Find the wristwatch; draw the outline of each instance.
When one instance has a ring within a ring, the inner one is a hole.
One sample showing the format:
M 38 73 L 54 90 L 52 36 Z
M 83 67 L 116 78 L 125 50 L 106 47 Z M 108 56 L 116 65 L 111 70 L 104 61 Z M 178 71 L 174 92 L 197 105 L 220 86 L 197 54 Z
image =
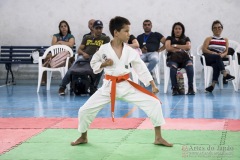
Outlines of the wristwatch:
M 177 46 L 177 44 L 174 44 L 173 47 L 176 48 Z

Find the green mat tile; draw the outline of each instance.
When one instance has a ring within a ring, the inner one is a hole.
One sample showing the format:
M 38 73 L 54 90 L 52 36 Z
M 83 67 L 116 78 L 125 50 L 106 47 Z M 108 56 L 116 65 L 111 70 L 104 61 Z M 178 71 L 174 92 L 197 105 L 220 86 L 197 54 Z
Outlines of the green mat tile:
M 1 156 L 0 157 L 1 160 L 88 160 L 86 159 L 93 160 L 97 160 L 102 159 L 107 155 L 113 151 L 116 145 L 116 143 L 100 143 L 86 144 L 79 146 L 73 147 L 69 145 L 71 144 L 64 142 L 66 143 L 24 143 L 18 147 L 7 153 Z
M 225 142 L 225 145 L 235 145 L 233 146 L 237 145 L 240 146 L 240 132 L 235 132 L 227 131 Z
M 220 131 L 200 131 L 178 130 L 163 130 L 162 133 L 163 137 L 167 140 L 172 143 L 179 144 L 220 144 L 220 140 L 222 135 L 222 132 Z M 130 135 L 126 141 L 126 142 L 131 143 L 149 143 L 154 142 L 154 131 L 152 130 L 134 130 L 134 132 Z
M 75 129 L 48 129 L 37 136 L 27 141 L 29 143 L 34 143 L 41 142 L 39 143 L 46 142 L 52 142 L 56 143 L 69 142 L 76 140 L 80 135 L 80 133 Z M 96 129 L 92 129 L 88 131 L 88 139 L 91 144 L 91 142 L 102 143 L 110 143 L 119 142 L 130 132 L 132 132 L 132 130 L 112 130 L 106 129 L 100 130 Z
M 178 159 L 181 158 L 181 150 L 179 145 L 175 145 L 175 146 L 170 148 L 161 146 L 154 145 L 149 143 L 150 144 L 130 144 L 122 143 L 110 156 L 105 159 L 110 160 L 150 160 L 159 159 L 157 160 L 164 159 L 165 157 L 169 157 L 165 160 L 173 160 L 168 156 L 175 154 Z
M 74 147 L 70 146 L 70 142 L 80 136 L 76 129 L 49 129 L 23 143 L 12 150 L 0 156 L 0 160 L 56 160 L 98 160 L 102 159 L 107 160 L 157 160 L 161 159 L 165 160 L 179 160 L 183 159 L 188 160 L 219 160 L 217 159 L 226 160 L 236 160 L 240 159 L 240 146 L 235 141 L 239 140 L 239 132 L 228 132 L 225 142 L 234 147 L 233 150 L 222 152 L 223 151 L 218 152 L 218 148 L 221 140 L 222 131 L 188 131 L 184 130 L 180 131 L 170 130 L 164 130 L 163 135 L 168 141 L 174 143 L 174 147 L 170 148 L 161 146 L 153 145 L 154 137 L 154 130 L 104 130 L 92 129 L 88 131 L 89 142 L 88 144 L 80 145 Z M 227 147 L 225 143 L 224 147 Z

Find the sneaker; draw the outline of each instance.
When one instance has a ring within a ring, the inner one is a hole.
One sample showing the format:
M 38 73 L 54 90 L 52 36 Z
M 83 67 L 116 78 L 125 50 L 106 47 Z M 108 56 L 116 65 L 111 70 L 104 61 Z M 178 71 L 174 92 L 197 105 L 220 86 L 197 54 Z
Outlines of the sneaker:
M 172 96 L 179 95 L 178 88 L 179 87 L 172 87 Z
M 187 95 L 195 95 L 195 93 L 193 89 L 193 87 L 189 87 Z
M 226 80 L 223 76 L 223 84 L 228 84 L 228 80 L 227 82 Z
M 207 92 L 211 92 L 215 89 L 214 88 L 212 85 L 208 87 L 204 90 Z
M 223 80 L 226 81 L 230 81 L 235 79 L 235 77 L 229 74 L 227 74 L 224 78 L 223 76 Z
M 65 95 L 65 88 L 61 87 L 59 89 L 59 93 L 58 91 L 59 95 Z

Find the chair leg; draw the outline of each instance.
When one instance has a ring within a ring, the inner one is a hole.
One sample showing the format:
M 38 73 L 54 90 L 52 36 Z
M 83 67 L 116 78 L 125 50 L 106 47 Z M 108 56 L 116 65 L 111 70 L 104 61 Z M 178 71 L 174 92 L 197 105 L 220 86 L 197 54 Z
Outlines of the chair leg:
M 184 82 L 184 86 L 185 94 L 189 93 L 188 92 L 188 78 L 186 73 L 183 73 Z
M 208 68 L 204 71 L 206 71 L 206 77 L 205 88 L 206 88 L 210 85 L 211 85 L 212 78 L 213 70 L 212 68 Z
M 164 67 L 164 93 L 167 93 L 169 80 L 170 78 L 170 68 L 168 67 Z
M 161 80 L 161 68 L 160 63 L 161 65 L 160 60 L 161 62 L 161 56 L 159 56 L 159 62 L 157 66 L 158 76 L 158 84 L 160 84 Z
M 157 84 L 160 84 L 160 77 L 158 63 L 154 69 L 155 79 L 156 77 Z
M 223 89 L 223 75 L 221 73 L 218 80 L 219 82 L 219 88 L 222 89 Z
M 52 75 L 52 71 L 47 71 L 47 90 L 50 90 L 50 87 Z
M 43 73 L 42 69 L 41 71 L 38 72 L 38 81 L 37 92 L 39 92 L 40 87 Z
M 238 80 L 237 81 L 238 89 L 240 89 L 240 72 L 239 74 L 240 70 L 240 65 L 238 68 L 238 79 L 237 77 Z
M 238 80 L 238 74 L 235 69 L 234 66 L 234 64 L 230 69 L 231 76 L 232 75 L 236 76 L 235 77 L 234 81 L 233 79 L 232 82 L 233 86 L 235 91 L 238 91 L 238 82 L 237 84 Z
M 196 94 L 197 92 L 197 88 L 196 81 L 196 77 L 194 73 L 193 82 L 193 88 L 195 92 Z
M 204 83 L 205 86 L 204 80 L 205 82 L 204 77 L 204 69 L 202 69 L 201 73 L 200 77 L 201 75 L 200 80 L 198 87 L 200 89 Z M 196 78 L 194 76 L 195 84 L 196 82 Z M 195 90 L 195 92 L 196 92 L 196 91 Z

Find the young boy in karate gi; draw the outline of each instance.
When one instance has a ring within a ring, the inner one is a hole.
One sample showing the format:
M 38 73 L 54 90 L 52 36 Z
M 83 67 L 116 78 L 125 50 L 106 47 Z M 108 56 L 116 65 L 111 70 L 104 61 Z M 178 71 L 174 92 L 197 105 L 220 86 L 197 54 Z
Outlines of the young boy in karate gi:
M 103 69 L 105 74 L 105 78 L 103 81 L 103 86 L 96 91 L 79 110 L 78 115 L 79 123 L 78 130 L 82 135 L 75 141 L 70 143 L 73 146 L 89 142 L 88 141 L 87 136 L 87 131 L 91 123 L 94 119 L 97 114 L 106 104 L 111 103 L 112 120 L 114 121 L 114 110 L 115 98 L 132 103 L 137 106 L 141 108 L 148 116 L 153 124 L 155 129 L 155 139 L 154 144 L 172 147 L 173 145 L 164 140 L 161 134 L 161 127 L 165 122 L 162 113 L 161 103 L 157 97 L 154 94 L 158 93 L 159 91 L 154 82 L 152 77 L 145 64 L 141 59 L 137 52 L 125 43 L 129 39 L 130 33 L 130 22 L 125 18 L 118 16 L 110 20 L 109 28 L 111 33 L 114 39 L 110 42 L 101 46 L 99 50 L 93 55 L 91 62 L 91 66 L 95 74 L 100 73 Z M 135 83 L 130 80 L 129 75 L 131 71 L 131 65 L 138 75 L 140 80 L 147 86 L 151 84 L 152 88 L 152 92 L 150 92 L 144 88 Z

